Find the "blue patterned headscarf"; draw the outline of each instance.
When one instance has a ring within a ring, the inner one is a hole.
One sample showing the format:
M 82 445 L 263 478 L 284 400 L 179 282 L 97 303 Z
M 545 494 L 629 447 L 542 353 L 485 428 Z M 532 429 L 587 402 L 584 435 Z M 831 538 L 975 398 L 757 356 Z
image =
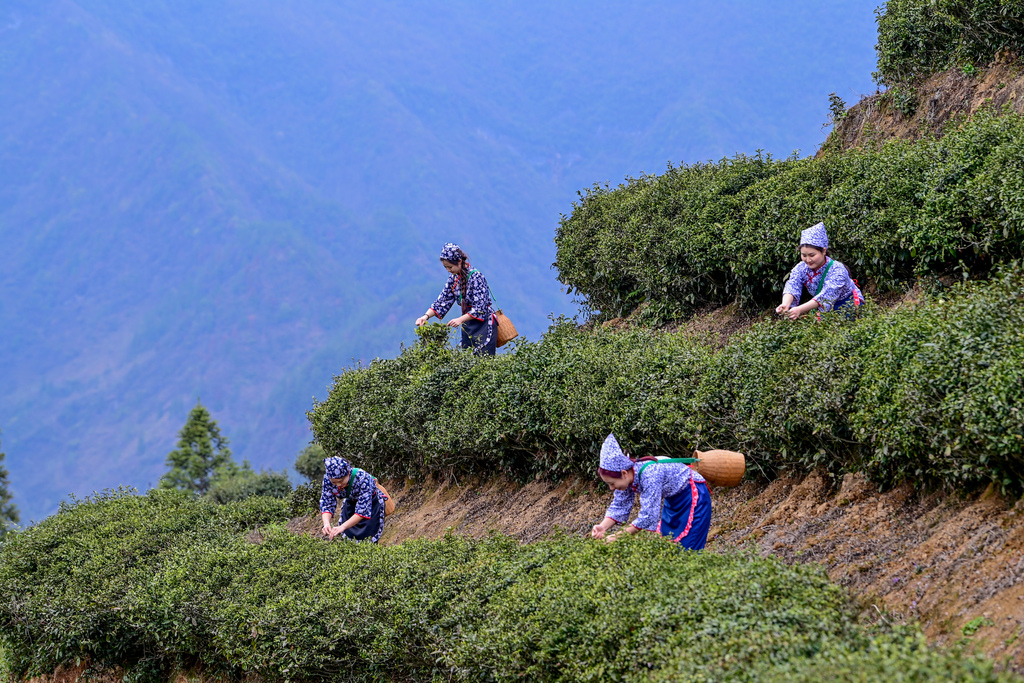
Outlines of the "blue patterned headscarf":
M 346 459 L 338 457 L 332 457 L 324 459 L 325 469 L 325 473 L 328 479 L 342 479 L 350 473 L 352 468 L 350 463 Z
M 609 434 L 606 438 L 601 448 L 599 466 L 601 470 L 612 472 L 619 472 L 633 468 L 635 463 L 623 452 L 614 434 Z
M 821 222 L 801 232 L 800 244 L 814 246 L 823 249 L 828 249 L 829 245 L 829 241 L 824 223 Z
M 461 250 L 459 246 L 453 243 L 449 242 L 444 245 L 441 252 L 440 258 L 446 261 L 454 263 L 462 260 Z

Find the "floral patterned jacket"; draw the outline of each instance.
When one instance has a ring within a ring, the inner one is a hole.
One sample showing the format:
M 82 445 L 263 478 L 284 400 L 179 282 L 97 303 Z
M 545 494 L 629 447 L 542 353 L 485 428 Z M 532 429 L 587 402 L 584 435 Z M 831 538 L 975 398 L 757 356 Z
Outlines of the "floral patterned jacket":
M 658 463 L 654 462 L 640 473 L 640 469 L 645 463 L 637 463 L 634 467 L 634 481 L 628 489 L 614 491 L 613 500 L 605 516 L 621 524 L 625 523 L 633 506 L 637 493 L 640 497 L 640 510 L 632 525 L 638 529 L 655 531 L 661 519 L 662 499 L 674 496 L 689 487 L 691 479 L 697 483 L 705 483 L 705 479 L 701 475 L 684 463 Z
M 863 296 L 858 286 L 851 278 L 848 270 L 845 265 L 833 259 L 827 259 L 826 264 L 814 271 L 802 261 L 793 268 L 785 285 L 784 292 L 794 296 L 794 305 L 799 304 L 804 287 L 811 293 L 816 292 L 824 274 L 825 280 L 820 292 L 812 298 L 817 301 L 823 311 L 831 311 L 835 305 L 855 295 L 856 302 L 863 301 Z M 831 266 L 825 274 L 826 268 L 831 261 Z
M 351 474 L 349 499 L 355 501 L 354 513 L 364 518 L 370 518 L 372 509 L 373 498 L 380 495 L 376 485 L 376 479 L 368 473 L 355 467 Z M 331 482 L 325 473 L 323 480 L 320 507 L 321 512 L 327 512 L 334 514 L 339 501 L 344 495 L 345 491 Z
M 479 321 L 487 320 L 494 313 L 487 281 L 483 274 L 474 269 L 470 273 L 467 284 L 467 292 L 466 299 L 470 307 L 468 314 Z M 440 294 L 431 307 L 439 319 L 443 319 L 453 304 L 457 302 L 461 304 L 461 276 L 450 273 L 448 279 Z

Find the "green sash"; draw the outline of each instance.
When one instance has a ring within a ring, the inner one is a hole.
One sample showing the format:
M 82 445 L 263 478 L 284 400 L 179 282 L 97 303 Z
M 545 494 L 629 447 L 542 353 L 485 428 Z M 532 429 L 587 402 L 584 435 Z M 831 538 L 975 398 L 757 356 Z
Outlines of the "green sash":
M 825 267 L 825 269 L 817 286 L 816 290 L 812 296 L 812 298 L 817 296 L 822 290 L 828 273 L 830 269 L 832 264 L 834 263 L 834 259 L 829 259 Z
M 353 467 L 350 473 L 350 479 L 349 483 L 346 488 L 344 494 L 344 499 L 346 500 L 350 499 L 352 489 L 357 473 L 361 472 L 363 471 L 358 468 Z

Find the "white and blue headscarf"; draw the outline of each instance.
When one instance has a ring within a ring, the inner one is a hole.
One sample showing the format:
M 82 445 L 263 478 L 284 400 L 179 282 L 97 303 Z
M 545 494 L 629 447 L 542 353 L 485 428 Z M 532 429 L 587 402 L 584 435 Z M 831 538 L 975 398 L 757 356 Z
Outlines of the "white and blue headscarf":
M 327 479 L 342 479 L 350 473 L 352 468 L 350 463 L 346 459 L 337 457 L 324 458 L 325 472 Z
M 632 469 L 635 463 L 622 450 L 614 434 L 609 434 L 606 438 L 601 448 L 599 464 L 599 469 L 609 472 L 620 472 L 625 470 Z
M 809 245 L 817 247 L 824 250 L 829 248 L 829 241 L 824 223 L 820 222 L 808 229 L 802 231 L 800 239 L 800 245 Z
M 462 258 L 462 252 L 460 247 L 456 244 L 449 242 L 444 245 L 441 252 L 440 258 L 446 261 L 454 263 L 459 262 Z

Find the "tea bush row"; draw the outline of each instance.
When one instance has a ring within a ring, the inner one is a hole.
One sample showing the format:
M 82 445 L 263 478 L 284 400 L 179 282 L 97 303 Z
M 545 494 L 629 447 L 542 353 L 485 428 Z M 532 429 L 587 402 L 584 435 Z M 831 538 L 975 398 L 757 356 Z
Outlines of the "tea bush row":
M 984 66 L 1004 49 L 1020 54 L 1024 51 L 1024 4 L 1017 0 L 888 0 L 878 14 L 877 71 L 874 76 L 880 84 L 889 86 L 905 83 L 953 67 L 968 69 Z
M 637 455 L 683 454 L 695 447 L 740 450 L 749 457 L 748 470 L 773 475 L 781 470 L 865 471 L 884 486 L 905 480 L 959 487 L 994 481 L 1003 488 L 1020 490 L 1024 472 L 1024 270 L 1014 265 L 990 281 L 958 285 L 912 307 L 888 310 L 867 306 L 855 322 L 830 313 L 819 323 L 811 319 L 760 322 L 721 349 L 684 334 L 644 330 L 580 329 L 567 320 L 557 321 L 539 343 L 519 343 L 513 352 L 486 359 L 451 349 L 440 325 L 398 357 L 351 368 L 338 375 L 329 396 L 308 413 L 317 440 L 328 453 L 349 456 L 379 477 L 450 472 L 500 473 L 519 478 L 593 475 L 601 442 L 612 431 Z
M 785 277 L 798 260 L 799 232 L 820 220 L 827 224 L 835 256 L 847 265 L 863 285 L 871 281 L 882 291 L 898 289 L 921 274 L 955 269 L 985 273 L 994 262 L 1020 257 L 1024 241 L 1024 116 L 984 112 L 939 140 L 892 141 L 875 148 L 828 153 L 820 158 L 776 160 L 766 156 L 741 156 L 716 162 L 669 168 L 665 174 L 634 178 L 614 189 L 597 186 L 581 194 L 570 215 L 563 216 L 556 234 L 558 279 L 603 318 L 628 315 L 643 305 L 645 319 L 655 322 L 686 316 L 697 308 L 736 300 L 763 307 L 779 303 Z
M 814 673 L 856 670 L 863 681 L 907 680 L 1001 681 L 988 661 L 929 650 L 916 628 L 872 631 L 858 625 L 844 591 L 829 582 L 822 569 L 736 554 L 688 553 L 653 535 L 609 545 L 581 538 L 559 537 L 523 547 L 510 538 L 420 540 L 389 547 L 292 535 L 279 525 L 283 511 L 278 500 L 251 498 L 244 504 L 215 505 L 171 491 L 154 491 L 143 497 L 123 492 L 81 502 L 27 530 L 13 534 L 0 549 L 0 639 L 11 675 L 26 677 L 82 660 L 98 671 L 122 666 L 129 680 L 166 680 L 171 670 L 185 668 L 233 679 L 249 672 L 263 680 L 434 681 L 755 681 L 820 680 Z M 246 527 L 271 523 L 255 534 Z

